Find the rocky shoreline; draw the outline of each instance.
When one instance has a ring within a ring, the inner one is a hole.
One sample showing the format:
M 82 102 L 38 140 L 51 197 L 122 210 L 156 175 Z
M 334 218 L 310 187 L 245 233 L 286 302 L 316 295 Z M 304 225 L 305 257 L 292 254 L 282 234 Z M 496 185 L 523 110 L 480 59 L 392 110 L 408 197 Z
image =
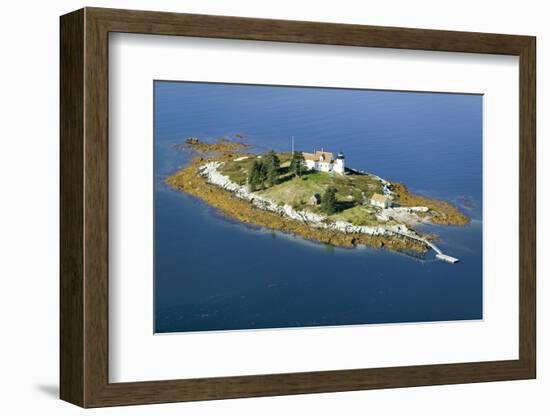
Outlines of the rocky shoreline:
M 257 208 L 277 214 L 288 218 L 292 220 L 301 222 L 311 227 L 336 231 L 348 234 L 366 234 L 372 236 L 399 236 L 408 235 L 415 238 L 421 237 L 413 231 L 407 228 L 404 224 L 385 226 L 357 226 L 345 221 L 341 221 L 327 222 L 327 218 L 321 215 L 301 210 L 296 210 L 289 205 L 279 205 L 270 200 L 249 192 L 245 186 L 241 186 L 233 182 L 226 176 L 220 173 L 217 168 L 224 162 L 214 161 L 210 161 L 199 167 L 198 172 L 209 183 L 219 187 L 234 194 L 237 198 L 242 199 L 247 201 Z M 421 210 L 425 207 L 417 207 Z
M 275 230 L 299 236 L 309 240 L 341 247 L 351 248 L 362 245 L 377 248 L 384 248 L 397 251 L 409 251 L 421 254 L 425 253 L 430 249 L 427 245 L 419 241 L 403 238 L 398 233 L 400 229 L 391 230 L 375 227 L 364 228 L 362 233 L 356 226 L 344 222 L 336 226 L 330 226 L 311 213 L 304 214 L 298 213 L 290 207 L 285 208 L 262 201 L 258 196 L 254 196 L 255 204 L 246 197 L 242 198 L 238 196 L 246 196 L 242 189 L 237 189 L 238 185 L 228 183 L 220 176 L 224 176 L 204 167 L 210 163 L 218 163 L 229 157 L 235 157 L 231 154 L 209 159 L 201 157 L 196 157 L 185 167 L 166 179 L 166 183 L 179 190 L 199 198 L 231 218 L 247 224 Z M 214 181 L 222 181 L 219 185 L 215 185 Z M 266 210 L 267 205 L 274 210 Z M 223 183 L 225 187 L 219 186 Z
M 353 247 L 362 245 L 399 251 L 407 251 L 424 254 L 433 247 L 433 236 L 419 234 L 410 227 L 420 223 L 462 225 L 469 222 L 469 218 L 453 206 L 445 201 L 434 200 L 409 193 L 404 185 L 390 182 L 370 173 L 354 170 L 355 174 L 368 175 L 381 183 L 383 194 L 399 202 L 400 206 L 382 209 L 375 215 L 382 224 L 374 226 L 353 224 L 343 220 L 334 220 L 313 212 L 296 209 L 290 205 L 276 202 L 248 190 L 248 186 L 237 184 L 218 169 L 228 162 L 247 159 L 252 154 L 241 152 L 247 144 L 220 138 L 217 143 L 206 143 L 194 138 L 188 138 L 184 144 L 174 147 L 192 149 L 201 155 L 193 158 L 188 165 L 166 179 L 166 183 L 179 190 L 199 198 L 231 218 L 244 223 L 297 235 L 309 240 L 341 247 Z

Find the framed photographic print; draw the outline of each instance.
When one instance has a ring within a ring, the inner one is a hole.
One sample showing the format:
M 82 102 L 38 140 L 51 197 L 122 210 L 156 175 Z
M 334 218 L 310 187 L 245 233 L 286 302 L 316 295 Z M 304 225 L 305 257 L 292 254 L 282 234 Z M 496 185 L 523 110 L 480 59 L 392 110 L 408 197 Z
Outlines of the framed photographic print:
M 535 106 L 535 37 L 89 8 L 61 16 L 61 399 L 85 407 L 92 407 L 524 379 L 536 376 L 535 299 Z

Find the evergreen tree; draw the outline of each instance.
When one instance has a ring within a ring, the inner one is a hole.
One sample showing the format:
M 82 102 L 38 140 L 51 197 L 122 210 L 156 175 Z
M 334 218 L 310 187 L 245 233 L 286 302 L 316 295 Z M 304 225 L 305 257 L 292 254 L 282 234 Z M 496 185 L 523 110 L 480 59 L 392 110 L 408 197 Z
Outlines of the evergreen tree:
M 272 150 L 271 150 L 267 153 L 266 158 L 267 163 L 274 167 L 274 168 L 279 169 L 280 167 L 280 160 L 276 153 Z
M 290 167 L 290 172 L 294 174 L 296 176 L 301 176 L 305 168 L 305 160 L 303 156 L 302 152 L 294 152 L 292 156 Z
M 248 176 L 248 180 L 249 190 L 252 192 L 256 190 L 260 184 L 261 183 L 260 178 L 260 173 L 261 167 L 259 162 L 255 161 L 254 162 L 250 169 Z
M 266 183 L 268 187 L 275 185 L 279 174 L 278 168 L 277 168 L 272 164 L 268 164 L 267 166 L 267 170 Z
M 268 168 L 269 170 L 268 163 L 267 164 L 265 160 L 262 160 L 259 164 L 259 182 L 260 186 L 262 189 L 266 187 L 266 184 L 268 180 Z
M 336 194 L 337 190 L 333 187 L 329 187 L 322 196 L 321 201 L 321 210 L 325 213 L 329 215 L 334 214 L 337 210 L 337 205 Z
M 267 186 L 272 186 L 275 184 L 278 177 L 280 165 L 280 160 L 276 153 L 272 149 L 265 157 L 264 163 L 266 166 L 266 182 Z

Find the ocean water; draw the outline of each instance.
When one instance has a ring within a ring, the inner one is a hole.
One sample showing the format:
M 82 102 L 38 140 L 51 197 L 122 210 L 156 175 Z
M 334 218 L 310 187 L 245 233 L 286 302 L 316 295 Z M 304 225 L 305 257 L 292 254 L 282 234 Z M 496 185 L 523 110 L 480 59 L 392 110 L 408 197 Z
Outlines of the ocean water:
M 154 86 L 155 206 L 155 333 L 174 332 L 394 323 L 482 319 L 482 96 L 478 95 L 193 83 L 156 81 Z M 293 135 L 296 149 L 310 151 L 316 148 L 345 153 L 347 166 L 377 174 L 387 179 L 405 183 L 412 191 L 453 202 L 472 218 L 472 222 L 465 227 L 443 226 L 424 227 L 440 236 L 438 243 L 445 253 L 460 259 L 459 263 L 451 264 L 429 258 L 423 261 L 396 252 L 367 248 L 345 249 L 310 242 L 278 232 L 245 225 L 228 218 L 194 197 L 175 191 L 164 184 L 165 178 L 187 163 L 193 154 L 173 148 L 190 136 L 208 140 L 244 133 L 253 151 L 289 151 Z

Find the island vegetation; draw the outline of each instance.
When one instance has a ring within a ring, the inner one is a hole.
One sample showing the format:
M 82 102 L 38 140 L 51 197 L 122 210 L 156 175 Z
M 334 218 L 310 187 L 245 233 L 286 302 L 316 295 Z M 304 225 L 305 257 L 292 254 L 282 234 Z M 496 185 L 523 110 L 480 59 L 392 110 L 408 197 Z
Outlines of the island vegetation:
M 262 154 L 248 152 L 245 142 L 223 138 L 211 144 L 195 138 L 188 138 L 185 143 L 177 147 L 190 149 L 197 153 L 190 163 L 166 179 L 167 183 L 177 189 L 200 198 L 229 216 L 242 222 L 298 235 L 316 241 L 344 247 L 363 245 L 424 253 L 428 251 L 435 235 L 421 235 L 415 229 L 416 225 L 424 223 L 447 225 L 463 225 L 469 223 L 469 218 L 450 203 L 410 193 L 405 185 L 387 181 L 373 174 L 346 168 L 344 174 L 319 171 L 307 168 L 302 152 L 278 152 L 271 150 Z M 392 201 L 390 207 L 377 207 L 372 201 L 374 195 L 383 195 Z

